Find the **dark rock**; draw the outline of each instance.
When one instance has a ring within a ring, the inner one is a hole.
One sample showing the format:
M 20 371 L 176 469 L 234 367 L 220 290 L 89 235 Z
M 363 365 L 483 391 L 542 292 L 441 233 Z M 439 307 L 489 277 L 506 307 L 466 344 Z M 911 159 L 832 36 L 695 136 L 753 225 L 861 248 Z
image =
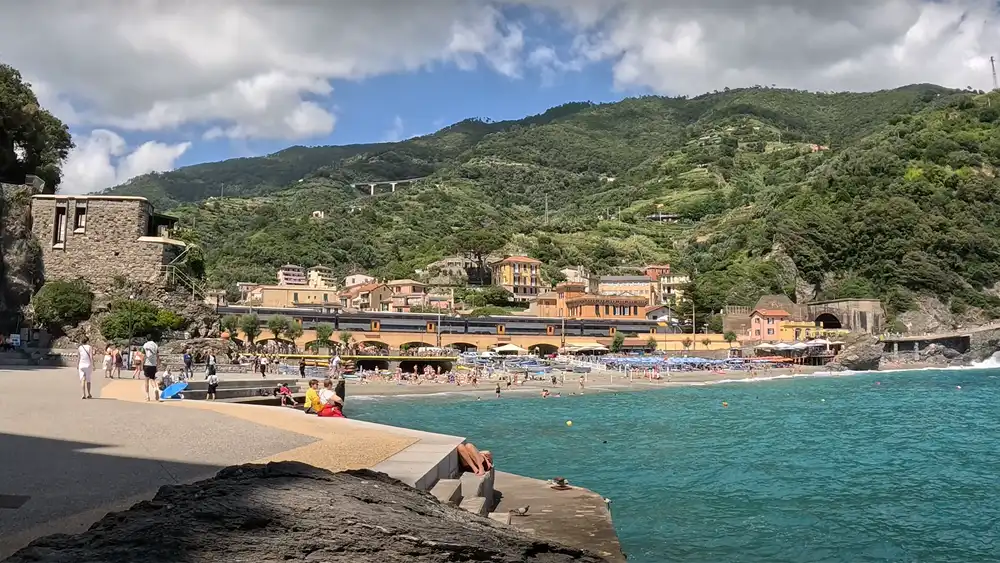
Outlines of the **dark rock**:
M 859 335 L 854 340 L 847 343 L 841 351 L 827 367 L 834 371 L 848 370 L 853 371 L 866 371 L 878 369 L 884 352 L 884 344 L 872 335 Z
M 0 183 L 0 333 L 6 333 L 18 327 L 18 321 L 27 311 L 31 296 L 41 287 L 42 279 L 41 250 L 31 234 L 30 197 L 42 191 L 40 183 L 19 185 Z
M 368 469 L 334 473 L 293 461 L 260 465 L 243 465 L 222 469 L 214 478 L 192 484 L 162 487 L 152 501 L 140 502 L 127 511 L 109 514 L 82 534 L 50 536 L 36 540 L 7 559 L 7 563 L 49 562 L 64 563 L 109 561 L 128 563 L 313 561 L 318 562 L 383 563 L 458 562 L 462 561 L 559 563 L 564 561 L 601 562 L 607 560 L 581 550 L 547 542 L 439 502 L 430 495 Z

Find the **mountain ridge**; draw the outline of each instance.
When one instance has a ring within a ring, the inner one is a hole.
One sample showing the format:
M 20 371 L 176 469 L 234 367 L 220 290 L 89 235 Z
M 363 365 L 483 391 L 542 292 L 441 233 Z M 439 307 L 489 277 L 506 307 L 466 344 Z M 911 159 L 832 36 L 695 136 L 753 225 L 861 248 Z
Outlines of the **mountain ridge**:
M 965 232 L 1000 237 L 1000 210 L 994 216 L 993 199 L 972 211 L 995 185 L 999 158 L 995 95 L 920 84 L 870 93 L 819 93 L 760 87 L 709 93 L 693 98 L 640 97 L 604 104 L 570 103 L 524 119 L 500 122 L 469 119 L 431 134 L 397 143 L 311 148 L 293 147 L 258 160 L 231 161 L 171 172 L 131 182 L 131 193 L 165 198 L 193 240 L 204 248 L 207 280 L 214 286 L 230 288 L 235 281 L 269 281 L 274 267 L 288 261 L 331 266 L 340 271 L 363 269 L 384 276 L 405 277 L 444 255 L 464 251 L 486 231 L 498 251 L 525 252 L 547 263 L 546 277 L 558 281 L 558 267 L 582 264 L 599 273 L 643 263 L 667 261 L 698 276 L 691 289 L 698 308 L 708 313 L 729 304 L 750 304 L 762 293 L 785 293 L 798 299 L 860 295 L 884 298 L 893 316 L 914 307 L 919 295 L 935 295 L 956 312 L 1000 313 L 1000 301 L 991 292 L 999 277 L 991 244 L 970 245 Z M 391 195 L 370 197 L 350 188 L 350 183 L 425 176 L 430 177 Z M 870 218 L 902 213 L 897 242 L 871 229 Z M 680 223 L 660 224 L 645 219 L 657 210 L 681 216 Z M 242 179 L 223 201 L 214 197 L 221 183 Z M 871 251 L 873 239 L 893 249 L 894 254 Z M 309 216 L 314 209 L 336 219 L 318 223 Z M 921 229 L 905 229 L 907 220 Z M 908 269 L 920 275 L 899 275 Z

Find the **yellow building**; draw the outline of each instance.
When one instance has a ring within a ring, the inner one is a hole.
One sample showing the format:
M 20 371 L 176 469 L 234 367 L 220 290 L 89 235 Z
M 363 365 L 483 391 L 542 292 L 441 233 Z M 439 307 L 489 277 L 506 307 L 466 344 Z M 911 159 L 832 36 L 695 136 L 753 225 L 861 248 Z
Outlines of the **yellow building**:
M 831 329 L 825 328 L 812 321 L 783 321 L 780 325 L 780 340 L 784 342 L 792 342 L 803 341 L 818 338 L 835 338 L 849 333 L 850 331 L 843 329 Z
M 313 288 L 332 289 L 337 286 L 337 279 L 332 269 L 322 266 L 315 266 L 307 269 L 307 282 L 309 286 Z
M 501 287 L 513 294 L 515 300 L 526 300 L 535 298 L 540 292 L 541 285 L 540 272 L 542 262 L 526 256 L 512 256 L 490 265 L 494 285 Z
M 307 286 L 267 285 L 259 285 L 249 288 L 246 294 L 246 301 L 252 306 L 283 308 L 294 307 L 304 305 L 328 305 L 332 307 L 340 304 L 336 290 L 325 288 L 311 288 Z
M 650 276 L 602 276 L 599 281 L 598 288 L 598 293 L 605 295 L 611 295 L 641 297 L 645 299 L 645 306 L 660 305 L 659 286 Z

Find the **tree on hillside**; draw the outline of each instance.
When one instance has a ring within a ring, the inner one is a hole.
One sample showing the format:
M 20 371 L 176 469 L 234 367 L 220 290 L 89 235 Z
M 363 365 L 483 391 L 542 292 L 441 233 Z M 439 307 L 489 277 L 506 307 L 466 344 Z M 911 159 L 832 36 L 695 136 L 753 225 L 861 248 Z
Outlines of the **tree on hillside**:
M 239 322 L 239 329 L 245 334 L 247 346 L 252 346 L 257 337 L 260 335 L 261 330 L 260 329 L 259 318 L 254 312 L 240 317 Z
M 0 64 L 0 180 L 21 183 L 26 174 L 33 174 L 44 180 L 46 193 L 54 193 L 61 180 L 61 165 L 74 145 L 67 126 L 49 112 L 41 108 L 34 93 L 18 71 L 6 64 Z
M 476 281 L 480 284 L 489 283 L 489 271 L 487 260 L 489 255 L 503 247 L 505 240 L 496 230 L 484 228 L 474 228 L 460 231 L 453 235 L 451 245 L 454 252 L 461 254 L 476 262 L 479 277 Z
M 142 337 L 148 334 L 156 338 L 164 327 L 160 326 L 159 321 L 160 310 L 150 302 L 136 299 L 119 299 L 110 304 L 108 314 L 100 321 L 100 332 L 108 341 L 129 341 L 136 337 Z

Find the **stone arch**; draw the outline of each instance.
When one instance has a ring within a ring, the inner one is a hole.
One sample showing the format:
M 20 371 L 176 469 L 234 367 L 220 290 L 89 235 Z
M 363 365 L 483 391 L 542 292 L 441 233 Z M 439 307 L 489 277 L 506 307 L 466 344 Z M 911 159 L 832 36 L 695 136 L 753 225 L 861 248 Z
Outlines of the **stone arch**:
M 539 343 L 528 346 L 529 351 L 534 354 L 540 354 L 545 355 L 554 354 L 558 353 L 558 349 L 559 347 L 553 344 L 545 343 Z
M 457 349 L 463 352 L 472 351 L 478 351 L 478 346 L 475 344 L 463 342 L 455 342 L 448 345 L 449 347 Z
M 828 311 L 824 311 L 816 316 L 815 321 L 818 325 L 825 329 L 840 329 L 844 327 L 839 317 L 832 312 Z

